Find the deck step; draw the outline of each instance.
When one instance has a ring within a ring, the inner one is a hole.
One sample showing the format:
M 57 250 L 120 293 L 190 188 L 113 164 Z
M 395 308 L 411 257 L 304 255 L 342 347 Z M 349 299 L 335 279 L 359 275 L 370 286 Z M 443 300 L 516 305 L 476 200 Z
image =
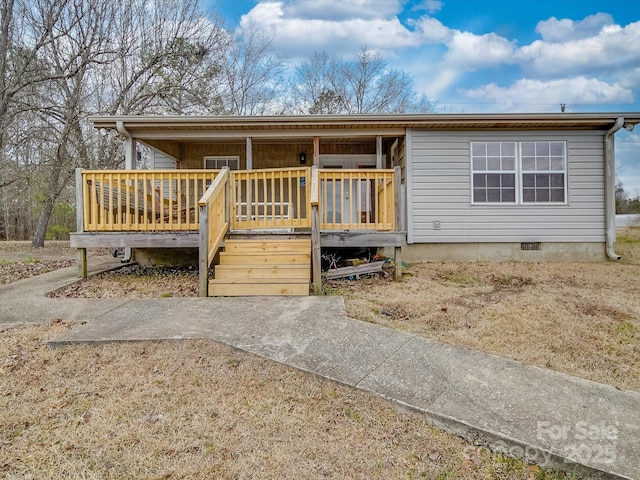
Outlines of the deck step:
M 230 253 L 241 252 L 245 253 L 250 252 L 258 252 L 256 253 L 268 252 L 308 253 L 310 250 L 310 240 L 306 239 L 296 239 L 292 240 L 281 240 L 277 241 L 265 240 L 229 240 L 225 241 L 225 252 Z
M 297 295 L 309 295 L 311 244 L 310 238 L 286 239 L 262 239 L 229 239 L 225 241 L 225 250 L 219 254 L 219 264 L 215 268 L 215 279 L 209 280 L 209 296 Z
M 305 296 L 309 295 L 309 283 L 282 284 L 278 283 L 266 284 L 244 283 L 245 284 L 222 283 L 209 283 L 209 296 L 259 296 L 264 295 L 287 296 Z
M 232 253 L 224 252 L 220 252 L 220 265 L 252 265 L 256 266 L 263 265 L 306 265 L 310 263 L 310 253 L 306 254 L 285 252 L 265 252 L 261 253 L 249 252 L 236 252 Z
M 307 281 L 309 280 L 309 267 L 305 265 L 219 265 L 215 267 L 216 278 L 222 278 L 230 280 L 245 279 L 279 279 L 283 278 L 292 279 L 297 279 Z

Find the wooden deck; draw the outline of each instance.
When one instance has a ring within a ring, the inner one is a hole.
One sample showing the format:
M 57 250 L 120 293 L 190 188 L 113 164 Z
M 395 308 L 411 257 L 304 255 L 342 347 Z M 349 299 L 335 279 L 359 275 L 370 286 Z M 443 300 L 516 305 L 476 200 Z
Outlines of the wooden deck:
M 326 246 L 391 246 L 396 248 L 396 261 L 400 261 L 400 248 L 407 240 L 400 227 L 400 206 L 399 169 L 324 170 L 311 167 L 302 168 L 237 171 L 223 170 L 119 171 L 77 171 L 76 179 L 79 231 L 71 235 L 71 246 L 79 249 L 79 276 L 86 276 L 86 248 L 98 247 L 161 248 L 199 248 L 200 292 L 205 296 L 209 289 L 208 272 L 218 252 L 225 244 L 225 238 L 235 234 L 256 235 L 273 234 L 273 247 L 288 234 L 306 234 L 310 238 L 308 255 L 312 265 L 314 291 L 320 291 L 320 248 Z M 265 266 L 277 263 L 274 254 L 263 256 Z M 245 262 L 256 257 L 251 255 L 235 256 L 235 262 Z M 232 286 L 215 287 L 226 296 Z M 287 264 L 287 268 L 302 260 L 297 257 Z M 293 289 L 299 294 L 303 289 L 298 286 Z M 265 285 L 263 278 L 254 285 Z M 226 258 L 230 252 L 225 251 L 220 257 Z

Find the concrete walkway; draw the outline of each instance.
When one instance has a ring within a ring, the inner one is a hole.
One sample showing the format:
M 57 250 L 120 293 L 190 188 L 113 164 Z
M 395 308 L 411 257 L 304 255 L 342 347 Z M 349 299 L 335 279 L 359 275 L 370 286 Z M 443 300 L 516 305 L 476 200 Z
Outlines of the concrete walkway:
M 50 346 L 62 346 L 76 343 L 201 338 L 208 338 L 378 395 L 423 414 L 435 425 L 507 454 L 522 456 L 542 466 L 571 470 L 596 478 L 640 478 L 640 395 L 460 347 L 443 344 L 398 331 L 348 318 L 341 297 L 300 297 L 118 299 L 46 299 L 42 291 L 73 280 L 75 269 L 70 268 L 0 288 L 0 322 L 47 322 L 56 318 L 87 322 L 50 342 Z M 7 306 L 20 305 L 18 312 Z

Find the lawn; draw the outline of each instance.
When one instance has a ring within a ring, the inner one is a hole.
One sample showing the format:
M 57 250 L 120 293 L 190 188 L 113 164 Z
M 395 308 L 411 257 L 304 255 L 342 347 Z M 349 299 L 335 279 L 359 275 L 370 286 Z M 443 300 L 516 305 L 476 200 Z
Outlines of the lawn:
M 433 479 L 567 479 L 563 473 L 550 473 L 478 447 L 428 425 L 422 417 L 398 411 L 383 400 L 318 377 L 208 341 L 155 342 L 108 344 L 49 350 L 43 343 L 71 327 L 61 321 L 46 326 L 3 326 L 0 335 L 0 477 L 10 479 L 49 479 L 72 478 L 95 479 L 210 479 L 214 478 L 253 479 L 257 478 L 356 479 L 424 478 Z
M 374 278 L 351 282 L 329 282 L 326 293 L 344 295 L 348 313 L 351 317 L 380 324 L 451 344 L 462 345 L 526 363 L 556 370 L 620 388 L 640 391 L 640 226 L 619 233 L 616 249 L 623 257 L 620 262 L 582 263 L 523 263 L 513 262 L 491 263 L 427 263 L 411 265 L 401 281 L 395 282 Z

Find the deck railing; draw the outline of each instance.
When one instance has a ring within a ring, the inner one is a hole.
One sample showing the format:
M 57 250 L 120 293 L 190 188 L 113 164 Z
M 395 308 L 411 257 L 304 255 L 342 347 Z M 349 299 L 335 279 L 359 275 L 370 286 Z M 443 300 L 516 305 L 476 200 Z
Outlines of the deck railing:
M 77 180 L 82 227 L 79 231 L 95 232 L 124 231 L 198 231 L 200 225 L 198 202 L 219 174 L 219 170 L 135 170 L 85 171 L 79 170 Z M 289 230 L 311 228 L 311 189 L 312 167 L 242 171 L 228 171 L 226 175 L 229 191 L 229 230 Z M 338 169 L 317 169 L 317 181 L 314 185 L 317 191 L 320 230 L 355 230 L 392 231 L 396 229 L 398 179 L 393 170 L 369 169 L 346 170 Z
M 236 171 L 232 171 L 231 217 L 233 230 L 281 229 L 306 228 L 310 227 L 308 202 L 309 198 L 307 181 L 310 177 L 310 168 L 290 168 L 286 169 L 269 169 Z
M 341 169 L 320 169 L 319 174 L 320 194 L 319 198 L 320 230 L 361 230 L 392 231 L 396 228 L 395 209 L 395 177 L 394 170 L 368 169 L 345 170 Z
M 101 171 L 81 171 L 83 221 L 84 231 L 175 231 L 198 230 L 198 201 L 219 172 L 218 170 L 155 170 L 143 171 L 101 170 Z
M 216 178 L 199 201 L 199 214 L 201 221 L 199 234 L 200 296 L 207 296 L 208 270 L 229 229 L 229 181 L 230 177 L 229 170 L 226 166 Z

